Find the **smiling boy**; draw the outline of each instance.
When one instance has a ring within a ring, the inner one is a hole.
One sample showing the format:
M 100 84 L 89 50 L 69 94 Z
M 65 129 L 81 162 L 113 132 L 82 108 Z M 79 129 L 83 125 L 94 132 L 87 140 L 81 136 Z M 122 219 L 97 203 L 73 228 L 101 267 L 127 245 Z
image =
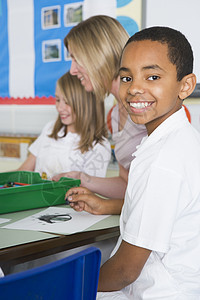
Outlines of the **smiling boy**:
M 120 68 L 120 98 L 135 123 L 145 124 L 149 136 L 143 141 L 134 154 L 135 158 L 132 162 L 129 174 L 128 185 L 125 198 L 125 203 L 122 210 L 120 224 L 121 236 L 111 258 L 103 266 L 100 273 L 99 291 L 113 291 L 122 289 L 120 299 L 124 297 L 131 299 L 148 299 L 193 300 L 200 299 L 200 178 L 200 135 L 189 123 L 182 107 L 182 101 L 191 94 L 197 81 L 192 71 L 193 67 L 193 54 L 189 43 L 181 33 L 173 29 L 162 27 L 153 27 L 139 32 L 129 39 L 123 51 Z M 99 293 L 99 298 L 116 299 L 117 293 Z
M 193 72 L 193 53 L 190 45 L 186 38 L 178 31 L 165 27 L 153 27 L 142 30 L 129 39 L 123 51 L 120 66 L 120 87 L 119 92 L 121 101 L 129 113 L 132 120 L 138 124 L 145 124 L 148 134 L 142 141 L 134 154 L 135 159 L 131 163 L 125 199 L 120 218 L 120 237 L 111 257 L 101 268 L 100 273 L 97 299 L 172 300 L 195 300 L 200 299 L 200 135 L 190 124 L 182 107 L 183 100 L 191 94 L 195 87 L 196 78 Z M 102 200 L 92 199 L 90 192 L 86 196 L 77 195 L 71 197 L 71 201 L 80 201 L 85 210 L 106 213 L 106 209 L 102 209 Z M 104 207 L 109 207 L 108 200 Z M 79 192 L 87 194 L 86 190 Z

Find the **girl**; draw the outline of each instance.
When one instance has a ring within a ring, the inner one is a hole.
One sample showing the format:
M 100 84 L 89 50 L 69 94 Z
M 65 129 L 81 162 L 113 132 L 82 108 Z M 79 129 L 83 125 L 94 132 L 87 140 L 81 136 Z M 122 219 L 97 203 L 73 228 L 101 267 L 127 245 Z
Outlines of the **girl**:
M 56 108 L 58 112 L 58 117 L 56 122 L 52 121 L 45 126 L 37 140 L 29 147 L 30 155 L 18 170 L 35 171 L 41 174 L 45 172 L 49 178 L 59 173 L 72 171 L 83 172 L 92 176 L 105 177 L 107 168 L 111 155 L 110 144 L 106 138 L 107 134 L 104 119 L 104 103 L 97 101 L 93 93 L 88 93 L 81 85 L 77 77 L 72 75 L 68 72 L 58 79 L 56 87 Z

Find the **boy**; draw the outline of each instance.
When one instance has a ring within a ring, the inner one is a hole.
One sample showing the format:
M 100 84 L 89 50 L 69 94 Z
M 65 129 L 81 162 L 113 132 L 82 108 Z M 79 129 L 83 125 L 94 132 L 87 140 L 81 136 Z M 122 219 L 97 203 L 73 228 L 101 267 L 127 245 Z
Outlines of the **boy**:
M 197 77 L 192 73 L 193 67 L 193 55 L 191 47 L 186 38 L 178 31 L 165 27 L 153 27 L 138 32 L 128 40 L 122 54 L 120 69 L 120 98 L 132 119 L 136 124 L 145 124 L 148 134 L 143 140 L 134 154 L 135 158 L 131 164 L 124 205 L 121 212 L 120 225 L 121 235 L 111 257 L 102 267 L 100 273 L 98 290 L 105 293 L 98 293 L 98 299 L 142 299 L 195 300 L 200 299 L 200 135 L 189 123 L 182 107 L 182 101 L 191 94 L 195 87 Z M 103 201 L 92 195 L 85 189 L 71 189 L 68 193 L 76 192 L 80 194 L 69 197 L 70 202 L 80 201 L 72 206 L 76 209 L 84 209 L 94 213 L 107 213 Z M 79 195 L 83 192 L 87 195 Z

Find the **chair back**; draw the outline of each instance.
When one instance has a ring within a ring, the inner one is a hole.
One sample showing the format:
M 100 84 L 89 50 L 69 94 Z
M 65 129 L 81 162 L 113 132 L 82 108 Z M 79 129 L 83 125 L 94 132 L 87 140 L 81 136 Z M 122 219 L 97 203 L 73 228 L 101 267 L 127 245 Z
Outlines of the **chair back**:
M 101 254 L 100 250 L 94 247 L 91 247 L 73 255 L 45 265 L 29 270 L 14 274 L 8 275 L 0 279 L 0 299 L 3 300 L 65 300 L 63 299 L 72 300 L 95 300 L 96 298 L 101 258 Z

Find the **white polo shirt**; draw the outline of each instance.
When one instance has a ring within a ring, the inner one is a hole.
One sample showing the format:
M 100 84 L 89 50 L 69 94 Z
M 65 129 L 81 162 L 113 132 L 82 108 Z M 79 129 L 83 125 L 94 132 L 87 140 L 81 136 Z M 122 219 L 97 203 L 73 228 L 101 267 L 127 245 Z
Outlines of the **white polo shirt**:
M 191 125 L 188 121 L 183 108 L 167 119 L 148 137 L 144 139 L 134 154 L 135 158 L 132 162 L 130 167 L 128 184 L 120 221 L 121 236 L 113 253 L 116 251 L 122 239 L 131 244 L 152 250 L 151 254 L 138 279 L 122 291 L 131 299 L 138 300 L 159 300 L 165 299 L 176 300 L 195 300 L 200 299 L 200 135 Z
M 42 132 L 35 142 L 29 147 L 29 151 L 36 156 L 36 161 L 35 172 L 40 172 L 38 173 L 46 172 L 47 176 L 51 178 L 53 176 L 60 173 L 72 171 L 81 171 L 93 176 L 101 177 L 105 177 L 107 169 L 111 156 L 111 149 L 109 141 L 105 138 L 102 144 L 98 143 L 94 145 L 94 147 L 86 152 L 82 153 L 79 149 L 77 149 L 80 138 L 79 134 L 69 132 L 65 137 L 56 139 L 47 136 L 52 133 L 52 130 L 54 125 L 54 121 L 49 123 L 43 128 Z M 59 138 L 63 136 L 64 131 L 65 130 L 61 129 L 58 134 Z

